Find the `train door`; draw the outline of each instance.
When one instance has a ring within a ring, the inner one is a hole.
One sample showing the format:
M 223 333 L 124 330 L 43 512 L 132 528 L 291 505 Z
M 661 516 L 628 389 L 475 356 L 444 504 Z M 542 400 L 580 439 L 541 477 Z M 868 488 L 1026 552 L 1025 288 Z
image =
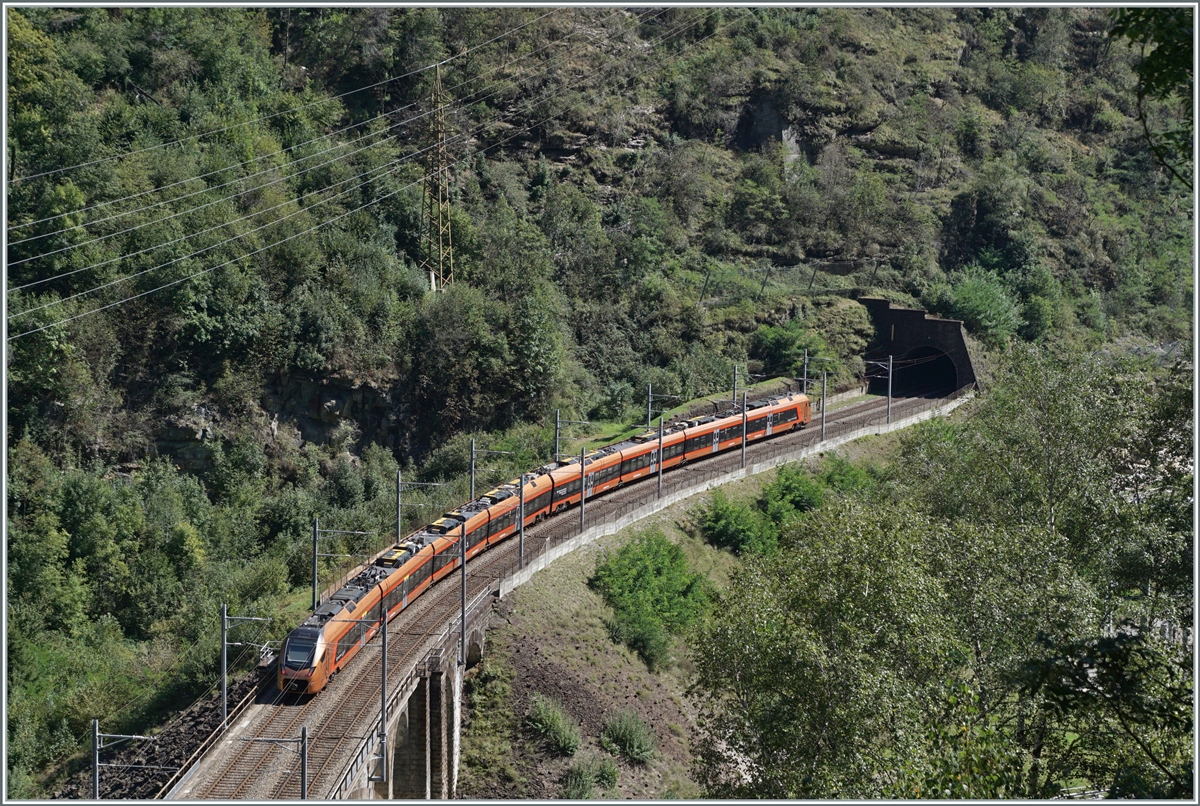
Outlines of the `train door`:
M 651 475 L 657 471 L 658 455 L 658 448 L 654 447 L 650 453 L 650 463 L 649 468 Z
M 766 427 L 765 436 L 770 436 L 772 433 L 772 427 L 774 423 L 775 417 L 775 413 L 770 413 L 772 414 L 768 414 L 766 421 Z
M 711 452 L 716 454 L 719 450 L 720 436 L 720 429 L 713 431 L 711 435 L 712 443 Z
M 583 477 L 585 481 L 585 486 L 581 497 L 594 497 L 594 488 L 596 473 L 588 474 L 584 473 Z

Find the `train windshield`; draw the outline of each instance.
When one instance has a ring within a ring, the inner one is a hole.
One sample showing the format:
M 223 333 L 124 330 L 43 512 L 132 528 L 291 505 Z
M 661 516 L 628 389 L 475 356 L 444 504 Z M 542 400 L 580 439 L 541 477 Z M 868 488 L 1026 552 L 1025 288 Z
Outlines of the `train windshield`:
M 293 639 L 288 642 L 285 658 L 285 664 L 290 667 L 297 668 L 302 668 L 311 665 L 315 646 L 315 642 L 297 640 Z

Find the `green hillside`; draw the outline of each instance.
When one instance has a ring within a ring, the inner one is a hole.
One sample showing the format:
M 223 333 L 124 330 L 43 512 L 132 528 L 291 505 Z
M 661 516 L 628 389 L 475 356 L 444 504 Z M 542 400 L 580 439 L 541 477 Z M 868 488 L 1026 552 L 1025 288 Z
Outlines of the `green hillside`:
M 468 444 L 513 453 L 481 470 L 489 482 L 545 460 L 552 452 L 554 412 L 596 424 L 569 439 L 616 432 L 644 418 L 646 387 L 686 400 L 731 388 L 734 368 L 754 376 L 795 375 L 802 354 L 826 358 L 836 388 L 859 381 L 872 324 L 852 293 L 868 293 L 961 319 L 988 361 L 1024 343 L 1069 354 L 1107 349 L 1161 354 L 1192 338 L 1192 198 L 1150 148 L 1190 129 L 1192 110 L 1167 85 L 1138 89 L 1142 52 L 1113 35 L 1106 9 L 897 9 L 45 8 L 8 9 L 8 148 L 7 379 L 9 796 L 45 795 L 98 716 L 115 731 L 156 723 L 168 702 L 189 701 L 214 683 L 221 602 L 238 614 L 278 616 L 261 638 L 281 636 L 304 606 L 312 516 L 334 528 L 377 532 L 369 547 L 330 539 L 330 553 L 374 549 L 394 530 L 394 474 L 448 485 L 410 498 L 407 527 L 466 497 Z M 423 262 L 423 186 L 434 136 L 430 98 L 436 75 L 444 87 L 454 284 L 431 295 Z

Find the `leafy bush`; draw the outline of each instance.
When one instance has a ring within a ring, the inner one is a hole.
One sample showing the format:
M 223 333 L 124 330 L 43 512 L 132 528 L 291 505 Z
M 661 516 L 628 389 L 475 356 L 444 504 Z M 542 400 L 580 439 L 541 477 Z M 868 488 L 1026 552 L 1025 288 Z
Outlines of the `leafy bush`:
M 567 769 L 562 797 L 566 799 L 586 800 L 594 797 L 594 787 L 598 786 L 604 790 L 610 790 L 616 786 L 618 779 L 618 769 L 615 761 L 610 758 L 600 758 L 593 754 L 588 754 L 577 760 Z
M 800 514 L 820 507 L 824 500 L 824 489 L 819 481 L 797 466 L 785 465 L 780 468 L 776 479 L 764 489 L 760 505 L 774 524 L 780 525 Z
M 760 512 L 750 507 L 730 502 L 722 492 L 716 491 L 707 507 L 699 512 L 699 529 L 708 541 L 721 548 L 725 548 L 740 554 L 747 552 L 755 554 L 770 555 L 777 551 L 777 531 L 769 520 Z
M 806 348 L 810 357 L 829 355 L 829 348 L 822 337 L 815 332 L 804 328 L 799 319 L 793 319 L 780 326 L 762 325 L 754 332 L 750 349 L 750 357 L 762 361 L 763 373 L 770 375 L 794 375 L 803 371 L 803 359 Z
M 639 654 L 652 670 L 667 660 L 670 644 L 670 634 L 683 631 L 707 608 L 708 598 L 702 577 L 689 571 L 682 550 L 658 532 L 647 532 L 637 536 L 613 555 L 602 559 L 589 584 L 601 594 L 615 613 L 607 625 L 614 640 L 625 644 Z
M 837 454 L 831 454 L 826 457 L 819 479 L 828 487 L 841 493 L 859 493 L 869 489 L 875 485 L 875 479 L 871 469 L 856 464 Z
M 655 743 L 653 735 L 638 715 L 631 711 L 622 711 L 607 719 L 600 740 L 601 746 L 613 753 L 621 755 L 636 764 L 646 764 L 655 754 Z
M 583 767 L 582 763 L 578 762 L 567 769 L 562 798 L 568 800 L 588 800 L 594 797 L 594 780 Z
M 1022 322 L 1020 307 L 995 274 L 972 264 L 954 277 L 949 285 L 941 284 L 931 288 L 926 301 L 931 309 L 950 317 L 962 320 L 970 331 L 987 344 L 998 347 L 1016 333 Z
M 545 738 L 551 750 L 561 755 L 574 755 L 581 743 L 580 727 L 570 718 L 560 700 L 535 693 L 527 721 L 530 727 Z

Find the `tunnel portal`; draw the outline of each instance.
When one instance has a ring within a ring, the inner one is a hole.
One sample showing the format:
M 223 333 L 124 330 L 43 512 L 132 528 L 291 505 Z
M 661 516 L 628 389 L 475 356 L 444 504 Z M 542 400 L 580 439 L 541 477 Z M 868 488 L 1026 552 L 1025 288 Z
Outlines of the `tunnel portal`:
M 892 307 L 890 300 L 864 297 L 857 300 L 867 308 L 874 322 L 877 336 L 867 353 L 868 361 L 883 363 L 871 365 L 869 390 L 873 393 L 887 394 L 887 356 L 893 356 L 892 393 L 896 396 L 909 396 L 929 394 L 942 395 L 975 383 L 975 375 L 963 334 L 961 321 L 932 317 L 922 310 Z

